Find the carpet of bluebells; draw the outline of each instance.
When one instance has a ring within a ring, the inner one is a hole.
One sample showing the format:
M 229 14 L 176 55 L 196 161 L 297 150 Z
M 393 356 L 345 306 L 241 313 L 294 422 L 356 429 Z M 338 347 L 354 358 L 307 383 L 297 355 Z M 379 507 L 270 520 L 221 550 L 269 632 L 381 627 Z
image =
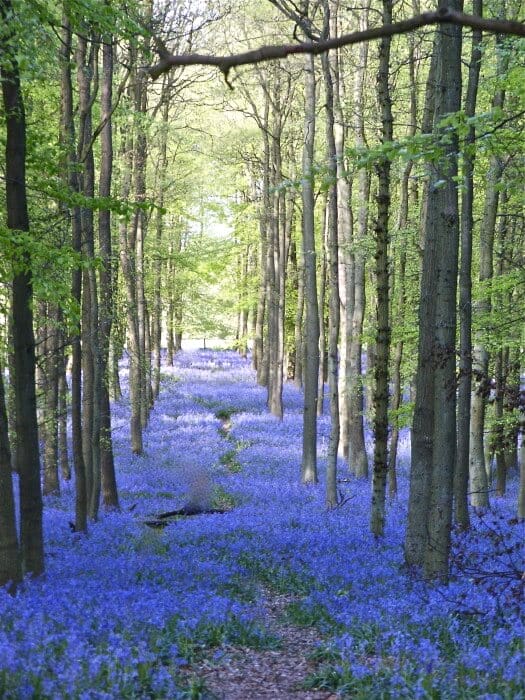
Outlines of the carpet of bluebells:
M 189 672 L 193 660 L 219 658 L 225 645 L 264 648 L 279 644 L 265 625 L 261 597 L 272 592 L 289 595 L 288 619 L 298 625 L 314 625 L 319 629 L 318 672 L 308 680 L 310 687 L 331 689 L 346 698 L 459 698 L 512 699 L 523 698 L 523 623 L 519 608 L 519 562 L 522 527 L 515 519 L 516 477 L 511 478 L 508 497 L 495 500 L 491 511 L 473 519 L 473 530 L 467 535 L 455 534 L 451 583 L 433 588 L 403 569 L 402 545 L 406 518 L 408 437 L 401 443 L 398 498 L 389 504 L 386 536 L 376 541 L 369 532 L 370 484 L 351 478 L 343 462 L 340 469 L 343 506 L 328 513 L 324 503 L 324 464 L 329 428 L 327 416 L 319 420 L 320 485 L 307 487 L 299 483 L 302 417 L 301 392 L 289 384 L 284 391 L 286 414 L 280 423 L 265 408 L 265 390 L 257 385 L 250 364 L 232 352 L 195 351 L 178 354 L 175 367 L 163 367 L 162 391 L 145 434 L 145 456 L 131 456 L 128 437 L 129 407 L 126 398 L 114 406 L 113 418 L 116 462 L 122 509 L 119 513 L 103 513 L 85 537 L 71 532 L 68 524 L 74 512 L 74 486 L 62 483 L 62 495 L 45 502 L 46 576 L 27 583 L 14 598 L 0 590 L 0 698 L 206 698 L 206 692 Z M 161 529 L 152 529 L 143 523 L 154 514 L 179 508 L 189 501 L 227 511 L 180 519 Z

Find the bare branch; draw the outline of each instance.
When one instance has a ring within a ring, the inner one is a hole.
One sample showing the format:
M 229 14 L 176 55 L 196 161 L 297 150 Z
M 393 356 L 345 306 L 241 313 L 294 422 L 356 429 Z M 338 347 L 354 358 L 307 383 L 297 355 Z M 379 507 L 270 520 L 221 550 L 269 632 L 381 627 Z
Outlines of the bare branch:
M 452 24 L 500 34 L 525 37 L 525 24 L 517 21 L 491 19 L 470 15 L 447 8 L 442 8 L 434 12 L 427 12 L 403 21 L 351 33 L 313 43 L 303 42 L 297 44 L 269 45 L 260 48 L 229 56 L 220 56 L 196 54 L 182 54 L 178 55 L 162 50 L 159 62 L 147 70 L 149 74 L 154 80 L 175 66 L 208 65 L 217 67 L 226 77 L 233 67 L 264 62 L 299 54 L 320 54 L 332 49 L 390 36 L 407 33 L 428 25 L 441 24 Z

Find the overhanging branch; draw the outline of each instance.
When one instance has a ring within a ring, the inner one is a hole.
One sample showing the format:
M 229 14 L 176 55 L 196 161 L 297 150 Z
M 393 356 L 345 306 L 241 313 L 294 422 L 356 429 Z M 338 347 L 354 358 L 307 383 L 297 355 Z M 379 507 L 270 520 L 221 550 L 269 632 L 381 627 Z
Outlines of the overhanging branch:
M 153 80 L 176 66 L 209 65 L 217 67 L 227 77 L 231 68 L 244 65 L 255 64 L 299 54 L 320 54 L 329 50 L 390 36 L 407 33 L 422 27 L 435 24 L 454 24 L 493 33 L 525 37 L 525 24 L 517 21 L 491 19 L 470 15 L 447 8 L 442 8 L 437 11 L 424 13 L 403 21 L 351 33 L 313 43 L 309 42 L 280 45 L 269 45 L 241 53 L 228 56 L 220 56 L 196 54 L 172 54 L 163 46 L 159 48 L 160 59 L 158 63 L 147 70 Z

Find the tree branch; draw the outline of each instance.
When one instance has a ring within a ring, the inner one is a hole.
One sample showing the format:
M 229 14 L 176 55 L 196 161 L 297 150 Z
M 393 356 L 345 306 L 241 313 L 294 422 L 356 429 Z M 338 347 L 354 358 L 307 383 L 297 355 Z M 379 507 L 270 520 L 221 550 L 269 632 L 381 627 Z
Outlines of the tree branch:
M 435 24 L 454 24 L 493 33 L 525 37 L 525 24 L 517 21 L 491 19 L 470 15 L 447 8 L 442 8 L 437 11 L 424 13 L 406 20 L 343 35 L 314 43 L 308 42 L 280 45 L 269 45 L 241 53 L 228 56 L 220 56 L 196 54 L 172 54 L 163 47 L 159 62 L 146 70 L 153 80 L 176 66 L 207 65 L 217 67 L 226 76 L 233 67 L 264 62 L 299 54 L 320 54 L 329 50 L 390 36 L 407 33 L 422 27 Z

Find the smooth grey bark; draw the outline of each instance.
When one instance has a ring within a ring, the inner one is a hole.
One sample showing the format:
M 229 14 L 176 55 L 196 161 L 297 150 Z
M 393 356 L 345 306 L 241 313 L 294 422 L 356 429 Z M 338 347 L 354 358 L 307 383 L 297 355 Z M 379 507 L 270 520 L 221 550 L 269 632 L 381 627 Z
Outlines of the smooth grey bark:
M 424 188 L 421 209 L 421 235 L 422 261 L 418 318 L 419 337 L 418 342 L 417 368 L 415 382 L 415 402 L 411 436 L 411 460 L 408 511 L 409 515 L 407 525 L 404 547 L 405 561 L 410 566 L 422 567 L 428 534 L 427 519 L 429 504 L 431 469 L 433 447 L 434 397 L 433 355 L 435 318 L 434 293 L 436 286 L 436 251 L 435 230 L 430 226 L 429 203 L 429 187 L 427 182 Z M 429 133 L 432 128 L 435 94 L 435 84 L 438 60 L 439 36 L 436 32 L 427 82 L 422 124 L 422 133 Z
M 283 178 L 282 151 L 282 141 L 285 125 L 290 112 L 293 90 L 291 74 L 287 74 L 283 77 L 282 72 L 275 70 L 272 81 L 268 84 L 265 80 L 262 85 L 270 101 L 270 162 L 271 166 L 270 181 L 271 191 L 268 228 L 267 307 L 268 384 L 267 389 L 267 404 L 271 413 L 281 419 L 283 415 L 283 404 L 282 397 L 284 374 L 284 327 L 286 284 L 286 272 L 293 219 L 293 206 L 294 190 L 287 195 L 281 186 Z
M 168 298 L 166 323 L 167 339 L 167 356 L 166 360 L 169 365 L 173 366 L 174 360 L 174 355 L 181 350 L 182 334 L 182 316 L 183 304 L 182 295 L 177 285 L 176 274 L 175 256 L 182 251 L 182 237 L 177 230 L 170 240 L 168 251 L 167 271 L 168 279 L 175 280 L 175 284 L 168 285 Z
M 332 75 L 334 100 L 334 135 L 336 155 L 338 219 L 338 243 L 339 293 L 341 305 L 340 314 L 340 342 L 339 393 L 340 433 L 339 450 L 342 456 L 348 458 L 348 416 L 350 408 L 347 367 L 350 359 L 350 340 L 354 300 L 354 263 L 352 246 L 353 240 L 352 183 L 349 164 L 345 151 L 348 127 L 348 121 L 343 109 L 345 97 L 344 72 L 339 53 L 335 51 L 329 53 L 329 61 Z M 338 0 L 332 4 L 330 23 L 331 36 L 336 36 L 338 32 L 338 15 L 340 4 Z
M 132 232 L 135 277 L 134 284 L 137 337 L 137 378 L 140 383 L 139 396 L 140 422 L 143 430 L 148 423 L 151 402 L 149 394 L 150 389 L 148 379 L 150 359 L 146 352 L 147 317 L 147 308 L 144 284 L 145 267 L 144 256 L 144 250 L 147 231 L 147 220 L 146 213 L 143 208 L 136 208 L 131 224 Z M 133 146 L 133 198 L 139 204 L 144 204 L 146 197 L 147 138 L 145 120 L 147 109 L 147 90 L 145 77 L 137 66 L 134 83 L 134 92 L 133 99 L 135 115 L 135 136 Z M 146 41 L 145 52 L 149 49 Z
M 82 298 L 82 415 L 82 445 L 86 476 L 88 514 L 94 520 L 97 516 L 101 481 L 100 466 L 101 390 L 102 386 L 98 288 L 95 266 L 95 231 L 93 210 L 88 207 L 81 207 L 82 250 L 88 263 L 83 273 L 84 294 Z M 77 152 L 78 162 L 81 167 L 79 174 L 80 189 L 83 195 L 90 199 L 94 199 L 95 187 L 95 171 L 93 145 L 92 107 L 98 88 L 98 36 L 89 40 L 82 34 L 77 41 L 76 59 L 78 94 L 78 139 Z
M 429 189 L 429 213 L 426 226 L 435 229 L 431 235 L 436 241 L 435 325 L 433 330 L 434 412 L 432 465 L 427 529 L 428 535 L 424 559 L 424 576 L 429 579 L 446 579 L 448 575 L 451 535 L 453 498 L 453 484 L 456 444 L 456 375 L 455 352 L 456 330 L 456 295 L 458 268 L 459 221 L 457 179 L 457 163 L 458 141 L 456 136 L 443 145 L 443 156 L 433 169 Z M 459 111 L 461 105 L 461 63 L 462 29 L 458 27 L 442 27 L 439 32 L 440 41 L 436 82 L 434 123 L 438 129 L 442 117 Z M 454 9 L 461 9 L 461 0 L 449 4 Z
M 326 480 L 326 503 L 328 508 L 334 508 L 338 502 L 337 479 L 337 460 L 340 434 L 339 411 L 339 385 L 338 376 L 339 366 L 338 349 L 340 317 L 338 236 L 338 214 L 336 148 L 334 133 L 334 91 L 329 59 L 326 53 L 321 56 L 322 61 L 326 106 L 326 140 L 329 184 L 327 208 L 327 242 L 328 264 L 329 305 L 328 328 L 328 374 L 331 424 L 327 455 Z M 330 9 L 328 0 L 323 1 L 324 20 L 324 35 L 329 36 L 330 18 Z
M 283 415 L 282 393 L 283 389 L 285 282 L 293 209 L 280 185 L 282 181 L 282 135 L 287 113 L 286 104 L 290 97 L 290 80 L 283 86 L 287 92 L 283 92 L 280 76 L 276 78 L 273 93 L 270 97 L 272 105 L 272 128 L 271 149 L 272 177 L 271 181 L 273 192 L 270 217 L 269 258 L 268 336 L 269 354 L 268 406 L 271 413 L 280 419 Z
M 475 128 L 471 127 L 465 141 L 463 155 L 461 217 L 461 259 L 459 277 L 459 312 L 460 334 L 457 427 L 457 449 L 454 482 L 455 500 L 455 521 L 462 530 L 469 529 L 468 494 L 470 439 L 470 412 L 472 373 L 472 242 L 473 225 L 475 142 Z M 475 113 L 481 63 L 481 31 L 474 30 L 472 34 L 471 52 L 464 108 L 467 117 L 472 117 Z M 482 16 L 482 0 L 474 0 L 473 15 Z
M 317 291 L 317 262 L 314 220 L 313 164 L 315 133 L 315 66 L 313 56 L 307 56 L 305 60 L 304 73 L 305 79 L 304 128 L 304 141 L 302 159 L 302 241 L 304 265 L 305 314 L 304 335 L 304 382 L 303 433 L 301 479 L 302 483 L 317 483 L 317 415 L 319 360 L 319 313 Z
M 305 295 L 305 282 L 304 259 L 302 251 L 302 246 L 300 246 L 296 253 L 296 274 L 297 296 L 297 307 L 295 319 L 294 336 L 294 349 L 295 353 L 294 362 L 294 373 L 293 377 L 295 385 L 302 390 L 303 384 L 304 335 Z
M 119 362 L 122 357 L 124 348 L 124 342 L 122 336 L 123 332 L 121 326 L 122 322 L 117 316 L 113 322 L 113 330 L 110 347 L 110 384 L 111 396 L 113 400 L 118 401 L 122 400 L 122 390 L 120 382 L 119 369 Z M 117 288 L 118 260 L 115 260 L 115 289 Z M 115 306 L 118 302 L 115 299 Z
M 109 390 L 109 356 L 114 308 L 114 266 L 112 245 L 111 214 L 108 209 L 100 209 L 98 221 L 99 251 L 102 264 L 99 274 L 100 298 L 99 314 L 100 334 L 100 368 L 100 465 L 102 501 L 106 509 L 119 509 L 119 503 L 113 452 Z M 100 102 L 101 107 L 100 154 L 99 192 L 100 198 L 110 198 L 111 192 L 113 169 L 113 144 L 112 105 L 113 66 L 114 62 L 112 36 L 106 36 L 102 45 L 102 73 Z M 92 518 L 97 518 L 100 494 L 94 489 L 90 506 L 90 514 Z
M 126 219 L 122 217 L 119 224 L 119 245 L 120 267 L 124 284 L 127 332 L 127 343 L 129 359 L 129 388 L 131 413 L 130 420 L 130 435 L 132 452 L 139 455 L 143 453 L 143 442 L 141 416 L 142 396 L 140 340 L 138 326 L 135 253 L 136 248 L 135 229 L 134 225 L 129 225 Z M 123 201 L 128 202 L 131 192 L 133 159 L 133 131 L 129 122 L 122 129 L 121 152 L 121 169 L 120 196 Z M 128 59 L 131 65 L 135 65 L 136 60 L 134 47 L 130 47 Z M 128 103 L 132 102 L 131 88 L 129 88 L 127 98 Z
M 168 126 L 169 112 L 169 94 L 165 94 L 162 109 L 162 122 L 159 135 L 159 154 L 158 165 L 156 173 L 158 209 L 156 213 L 155 231 L 156 237 L 157 256 L 153 263 L 154 279 L 154 295 L 152 313 L 152 353 L 153 361 L 152 388 L 154 401 L 158 398 L 160 390 L 161 355 L 162 317 L 162 300 L 161 295 L 162 267 L 161 250 L 164 234 L 164 213 L 167 161 Z
M 347 457 L 350 470 L 359 478 L 368 478 L 368 457 L 366 451 L 364 432 L 364 403 L 362 361 L 362 335 L 366 301 L 365 284 L 365 252 L 364 247 L 368 232 L 368 222 L 370 187 L 370 175 L 364 168 L 359 171 L 357 178 L 358 205 L 354 244 L 353 303 L 347 369 L 348 421 L 348 442 Z M 365 80 L 368 60 L 368 44 L 364 43 L 358 48 L 358 62 L 355 70 L 353 91 L 354 119 L 354 131 L 355 147 L 360 148 L 365 147 L 364 97 Z M 366 3 L 359 17 L 359 29 L 366 29 L 368 23 L 369 3 Z
M 491 438 L 492 446 L 495 454 L 496 464 L 496 481 L 495 488 L 496 496 L 501 497 L 505 495 L 506 487 L 507 467 L 505 457 L 505 437 L 502 423 L 504 411 L 503 407 L 505 386 L 504 368 L 505 354 L 504 349 L 499 349 L 496 354 L 495 359 L 494 375 L 495 383 L 494 414 L 495 424 Z
M 71 372 L 71 411 L 72 453 L 75 478 L 75 531 L 80 532 L 87 532 L 87 495 L 86 474 L 82 444 L 82 408 L 81 403 L 82 369 L 81 330 L 79 324 L 71 334 L 72 357 Z M 63 9 L 60 51 L 61 83 L 60 138 L 64 154 L 64 178 L 73 192 L 79 192 L 77 157 L 75 147 L 75 135 L 73 113 L 73 92 L 71 70 L 72 48 L 72 32 L 67 8 Z M 80 209 L 77 205 L 70 210 L 73 250 L 79 255 L 82 251 L 82 234 Z M 80 267 L 73 271 L 71 289 L 72 297 L 80 309 L 82 296 L 82 273 Z
M 325 196 L 323 203 L 323 209 L 321 219 L 323 223 L 322 244 L 322 250 L 319 262 L 318 286 L 319 286 L 318 298 L 319 322 L 319 366 L 318 387 L 317 416 L 323 415 L 324 410 L 325 385 L 327 378 L 327 246 L 328 224 L 328 200 Z
M 40 359 L 43 370 L 43 385 L 42 389 L 43 397 L 43 462 L 43 495 L 60 494 L 60 488 L 58 464 L 58 412 L 59 348 L 58 340 L 59 336 L 58 319 L 59 314 L 58 309 L 51 304 L 44 305 L 46 317 L 42 324 L 45 337 L 42 345 L 43 353 Z
M 485 452 L 485 442 L 484 437 L 486 404 L 490 389 L 489 364 L 489 353 L 481 334 L 479 333 L 474 337 L 472 367 L 474 382 L 471 405 L 470 442 L 470 464 L 471 504 L 477 508 L 487 508 L 489 504 L 489 485 L 484 456 Z M 480 240 L 479 249 L 480 253 L 479 282 L 486 282 L 492 278 L 494 262 L 494 241 L 500 193 L 500 182 L 504 168 L 503 160 L 499 154 L 492 154 L 485 180 L 485 197 L 484 210 L 480 228 Z M 502 77 L 507 70 L 509 57 L 501 42 L 501 37 L 497 39 L 497 76 Z M 491 299 L 489 293 L 472 307 L 475 315 L 489 314 L 491 309 Z M 502 109 L 505 99 L 505 89 L 498 85 L 492 103 L 493 109 Z
M 61 332 L 60 339 L 61 348 L 59 356 L 58 398 L 58 447 L 60 471 L 63 479 L 68 482 L 71 478 L 71 469 L 69 459 L 69 449 L 67 437 L 68 394 L 68 388 L 66 374 L 66 359 L 63 348 L 64 340 L 64 336 Z
M 269 95 L 264 90 L 264 103 L 262 120 L 260 124 L 263 140 L 262 187 L 261 207 L 259 214 L 260 249 L 260 278 L 256 320 L 256 332 L 254 342 L 254 359 L 257 376 L 257 382 L 262 386 L 267 386 L 269 377 L 269 360 L 268 343 L 264 333 L 269 311 L 269 303 L 268 299 L 269 291 L 269 264 L 268 260 L 269 252 L 269 222 L 270 200 L 270 147 L 269 124 L 270 102 Z

